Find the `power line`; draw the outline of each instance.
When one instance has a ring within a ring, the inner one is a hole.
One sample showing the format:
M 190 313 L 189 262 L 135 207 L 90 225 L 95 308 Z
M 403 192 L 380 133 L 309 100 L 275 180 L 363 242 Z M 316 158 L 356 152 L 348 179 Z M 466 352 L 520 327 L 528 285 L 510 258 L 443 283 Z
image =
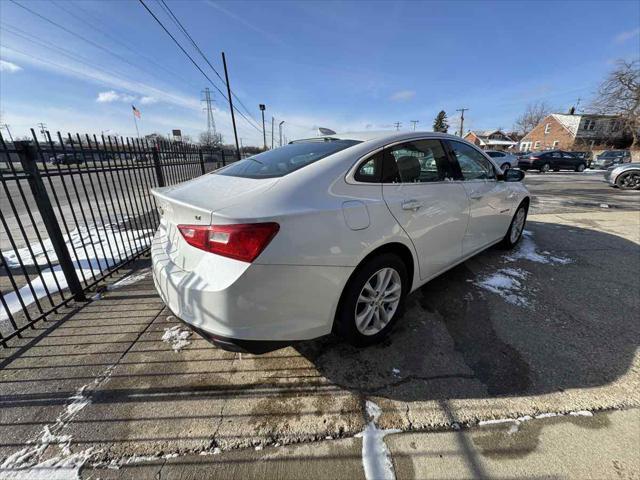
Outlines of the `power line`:
M 195 86 L 193 82 L 173 71 L 167 68 L 163 65 L 157 62 L 152 58 L 142 53 L 139 49 L 135 49 L 125 42 L 113 36 L 104 29 L 94 23 L 87 21 L 87 19 L 80 16 L 72 10 L 67 8 L 55 0 L 51 0 L 53 4 L 79 21 L 89 26 L 111 40 L 113 42 L 121 46 L 131 53 L 145 59 L 151 64 L 176 78 Z M 78 8 L 87 14 L 88 12 L 76 5 L 76 8 Z
M 220 89 L 202 69 L 182 46 L 177 40 L 158 18 L 149 8 L 145 3 L 144 0 L 138 0 L 142 5 L 153 18 L 169 36 L 173 41 L 188 58 L 191 62 L 197 69 L 211 84 L 220 94 L 226 100 L 228 100 L 227 96 L 223 93 Z M 260 128 L 250 122 L 244 114 L 236 108 L 235 110 L 254 128 L 260 133 Z
M 166 3 L 165 0 L 156 0 L 169 16 L 174 23 L 179 28 L 195 49 L 209 66 L 221 81 L 226 85 L 226 82 L 204 54 L 195 41 L 180 21 L 175 15 L 171 9 Z M 253 117 L 246 106 L 242 102 L 235 93 L 231 89 L 231 94 L 245 110 L 254 122 L 258 123 Z

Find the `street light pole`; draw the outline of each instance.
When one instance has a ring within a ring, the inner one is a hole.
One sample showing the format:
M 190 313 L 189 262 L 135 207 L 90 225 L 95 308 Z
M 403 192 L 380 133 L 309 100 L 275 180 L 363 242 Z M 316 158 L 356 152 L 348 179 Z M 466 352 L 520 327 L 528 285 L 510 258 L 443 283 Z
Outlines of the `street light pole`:
M 279 124 L 279 145 L 281 148 L 282 144 L 282 126 L 285 122 L 286 121 L 281 121 Z
M 264 149 L 266 152 L 267 148 L 266 139 L 265 120 L 264 112 L 266 108 L 267 107 L 263 104 L 259 104 L 259 107 L 262 113 L 262 119 L 263 135 Z
M 272 115 L 271 128 L 271 149 L 275 148 L 274 147 L 274 127 L 275 119 Z

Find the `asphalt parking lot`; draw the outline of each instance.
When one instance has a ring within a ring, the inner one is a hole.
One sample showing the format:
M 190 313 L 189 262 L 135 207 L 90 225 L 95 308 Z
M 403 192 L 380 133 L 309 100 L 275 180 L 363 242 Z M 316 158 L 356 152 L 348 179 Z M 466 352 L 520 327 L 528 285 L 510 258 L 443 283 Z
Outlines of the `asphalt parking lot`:
M 153 289 L 146 259 L 133 266 L 136 282 L 113 289 L 56 320 L 42 324 L 12 348 L 0 352 L 0 465 L 13 474 L 24 467 L 60 465 L 87 478 L 202 478 L 203 474 L 231 478 L 363 478 L 360 434 L 372 420 L 368 401 L 382 409 L 374 427 L 403 432 L 386 436 L 397 478 L 481 477 L 489 471 L 502 478 L 516 476 L 508 461 L 537 462 L 536 476 L 560 476 L 579 456 L 563 464 L 543 453 L 540 444 L 596 446 L 603 439 L 632 443 L 600 452 L 608 463 L 586 473 L 636 478 L 640 469 L 632 447 L 638 439 L 637 409 L 640 405 L 640 274 L 640 192 L 621 192 L 605 185 L 599 172 L 527 174 L 526 182 L 534 196 L 523 242 L 512 253 L 492 248 L 425 285 L 408 298 L 406 311 L 396 330 L 382 345 L 356 350 L 331 336 L 298 344 L 260 357 L 223 352 L 185 329 L 166 311 Z M 496 420 L 509 425 L 509 432 L 485 426 Z

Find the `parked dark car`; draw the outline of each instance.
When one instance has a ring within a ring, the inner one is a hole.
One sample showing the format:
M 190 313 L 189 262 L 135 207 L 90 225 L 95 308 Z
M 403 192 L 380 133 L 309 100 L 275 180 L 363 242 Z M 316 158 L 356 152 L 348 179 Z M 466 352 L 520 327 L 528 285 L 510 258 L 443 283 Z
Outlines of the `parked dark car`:
M 593 155 L 591 151 L 573 151 L 572 154 L 584 160 L 587 167 L 591 167 L 590 166 L 593 160 Z
M 597 156 L 596 160 L 592 163 L 594 168 L 602 169 L 606 169 L 611 166 L 631 162 L 631 156 L 629 150 L 608 150 Z
M 585 170 L 586 166 L 586 161 L 569 152 L 560 150 L 553 150 L 549 151 L 532 153 L 527 157 L 520 158 L 518 162 L 519 168 L 523 170 L 538 170 L 542 172 L 565 170 L 571 170 L 581 172 Z
M 85 162 L 82 155 L 73 153 L 62 153 L 56 155 L 49 158 L 49 162 L 54 165 L 68 165 L 75 164 L 79 165 Z

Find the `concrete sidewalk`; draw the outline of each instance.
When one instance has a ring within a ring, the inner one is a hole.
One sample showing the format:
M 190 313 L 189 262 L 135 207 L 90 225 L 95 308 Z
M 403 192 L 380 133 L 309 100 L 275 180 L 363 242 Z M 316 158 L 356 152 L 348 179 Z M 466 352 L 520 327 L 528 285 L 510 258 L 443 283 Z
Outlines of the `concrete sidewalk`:
M 371 399 L 383 409 L 378 426 L 409 431 L 445 431 L 491 419 L 548 413 L 640 407 L 640 360 L 638 356 L 640 301 L 640 213 L 624 211 L 530 216 L 527 239 L 515 253 L 491 249 L 435 280 L 408 297 L 407 313 L 388 342 L 368 349 L 354 349 L 331 337 L 301 343 L 263 356 L 239 355 L 219 350 L 185 329 L 163 308 L 148 274 L 135 283 L 107 291 L 102 298 L 76 307 L 51 322 L 42 323 L 0 354 L 0 460 L 9 471 L 38 465 L 63 467 L 75 475 L 83 463 L 87 476 L 143 478 L 164 462 L 163 477 L 176 478 L 178 465 L 192 463 L 196 473 L 203 462 L 230 465 L 229 478 L 248 478 L 247 472 L 263 472 L 263 477 L 314 478 L 313 470 L 324 475 L 334 463 L 346 472 L 362 474 L 360 440 L 352 437 L 365 428 L 364 402 Z M 495 466 L 491 448 L 466 443 L 451 447 L 461 436 L 484 437 L 471 431 L 440 433 L 405 442 L 405 435 L 387 437 L 399 477 L 411 479 L 412 471 L 454 475 L 469 459 L 471 449 L 484 458 L 483 468 L 492 475 L 507 477 L 516 474 Z M 586 445 L 600 439 L 632 447 L 634 428 L 623 429 L 627 418 L 616 423 L 616 434 L 559 421 L 563 432 L 549 442 L 573 439 Z M 510 291 L 486 289 L 493 275 L 515 275 Z M 525 456 L 540 467 L 533 476 L 546 475 L 544 450 L 528 449 Z M 441 470 L 430 468 L 431 450 L 451 452 Z M 424 446 L 427 453 L 413 457 L 411 443 Z M 628 457 L 619 456 L 623 471 L 633 471 Z M 148 467 L 137 462 L 145 457 L 161 459 Z M 142 260 L 133 268 L 144 275 L 149 264 Z M 282 461 L 252 463 L 269 455 Z M 294 444 L 327 439 L 331 440 L 299 446 Z M 459 475 L 478 476 L 472 468 Z M 548 475 L 565 475 L 561 468 Z M 605 450 L 613 460 L 615 450 Z

